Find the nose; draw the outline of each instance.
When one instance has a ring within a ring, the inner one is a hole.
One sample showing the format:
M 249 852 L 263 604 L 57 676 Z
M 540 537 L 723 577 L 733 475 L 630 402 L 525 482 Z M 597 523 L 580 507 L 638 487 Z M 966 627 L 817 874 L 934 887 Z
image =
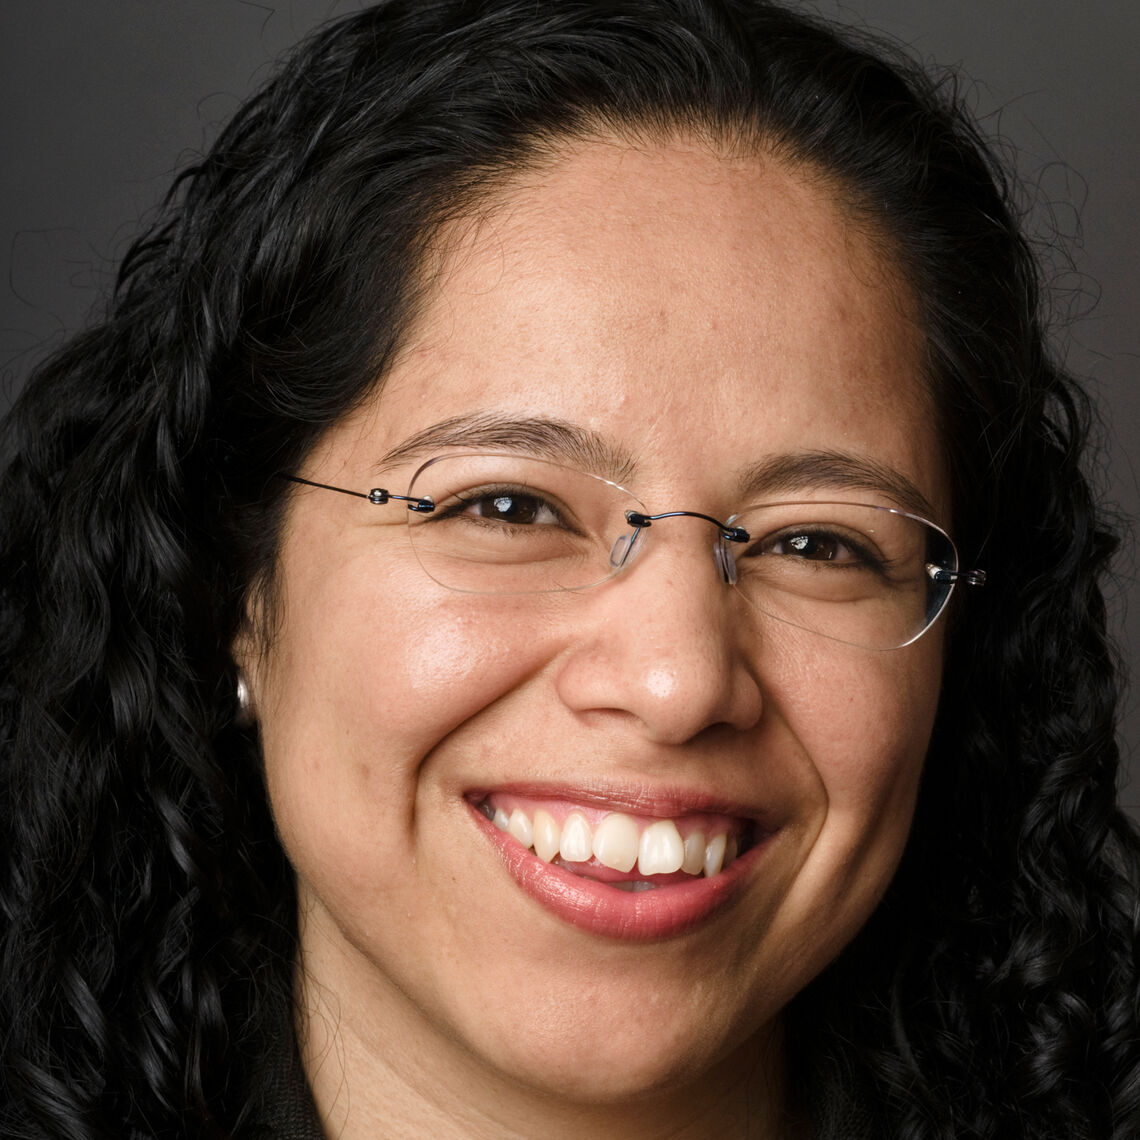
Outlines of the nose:
M 751 612 L 725 583 L 712 555 L 715 537 L 704 524 L 678 521 L 672 528 L 654 528 L 653 541 L 621 575 L 579 597 L 582 607 L 572 646 L 562 661 L 556 684 L 562 701 L 575 712 L 625 717 L 654 742 L 676 744 L 687 742 L 712 726 L 724 725 L 742 732 L 756 725 L 762 713 L 762 697 L 755 661 L 757 633 Z

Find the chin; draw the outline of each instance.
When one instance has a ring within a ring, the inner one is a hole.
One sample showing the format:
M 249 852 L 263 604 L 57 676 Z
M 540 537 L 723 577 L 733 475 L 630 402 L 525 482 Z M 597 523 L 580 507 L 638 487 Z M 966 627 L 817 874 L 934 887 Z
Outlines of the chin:
M 670 1095 L 702 1081 L 732 1058 L 753 1058 L 760 1049 L 761 1032 L 746 1033 L 734 1026 L 718 1033 L 696 1010 L 678 1009 L 676 1001 L 663 1000 L 658 1004 L 651 993 L 635 1004 L 611 1004 L 603 992 L 592 1000 L 580 991 L 572 1009 L 555 1001 L 539 1002 L 529 1018 L 511 1018 L 496 1032 L 482 1025 L 477 1048 L 511 1084 L 530 1089 L 534 1095 L 571 1104 L 616 1107 Z

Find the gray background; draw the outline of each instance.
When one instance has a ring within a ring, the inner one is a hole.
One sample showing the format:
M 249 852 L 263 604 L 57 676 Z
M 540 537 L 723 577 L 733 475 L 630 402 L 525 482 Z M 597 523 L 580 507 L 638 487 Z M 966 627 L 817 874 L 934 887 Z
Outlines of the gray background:
M 36 361 L 80 326 L 112 284 L 114 266 L 179 167 L 209 144 L 221 124 L 266 73 L 273 58 L 318 22 L 362 6 L 355 0 L 4 0 L 0 22 L 0 255 L 0 408 Z M 1140 186 L 1140 99 L 1136 60 L 1140 44 L 1140 4 L 1131 0 L 904 0 L 816 0 L 815 11 L 892 35 L 922 59 L 962 69 L 969 98 L 986 131 L 1015 147 L 1037 237 L 1064 252 L 1049 255 L 1062 348 L 1099 399 L 1105 422 L 1104 493 L 1131 521 L 1140 516 L 1140 304 L 1140 228 L 1134 223 L 1136 191 Z M 1140 675 L 1140 597 L 1134 539 L 1123 554 L 1111 600 L 1114 627 L 1134 675 Z M 1127 698 L 1122 737 L 1134 769 L 1140 766 L 1140 700 L 1134 690 Z M 1123 800 L 1140 820 L 1140 779 L 1124 788 Z

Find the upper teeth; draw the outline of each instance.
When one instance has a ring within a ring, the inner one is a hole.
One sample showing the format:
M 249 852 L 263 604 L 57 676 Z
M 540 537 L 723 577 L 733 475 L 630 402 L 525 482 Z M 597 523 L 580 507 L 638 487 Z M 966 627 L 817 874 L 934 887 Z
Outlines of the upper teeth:
M 676 823 L 670 819 L 658 819 L 642 828 L 634 817 L 620 812 L 608 812 L 593 828 L 583 811 L 571 810 L 561 825 L 546 809 L 538 808 L 530 815 L 517 806 L 509 812 L 501 806 L 493 808 L 485 802 L 479 806 L 498 828 L 512 835 L 523 847 L 532 848 L 540 859 L 549 863 L 559 856 L 568 863 L 584 863 L 593 858 L 607 868 L 626 873 L 636 870 L 642 877 L 684 871 L 690 875 L 716 875 L 737 856 L 737 838 L 723 829 L 709 836 L 702 830 L 693 830 L 683 839 Z

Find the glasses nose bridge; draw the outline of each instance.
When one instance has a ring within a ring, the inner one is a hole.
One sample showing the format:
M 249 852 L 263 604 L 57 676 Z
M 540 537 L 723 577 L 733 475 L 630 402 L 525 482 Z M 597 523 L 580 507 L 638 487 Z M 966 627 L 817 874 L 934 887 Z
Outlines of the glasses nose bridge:
M 721 581 L 731 586 L 736 583 L 736 563 L 729 550 L 729 543 L 740 543 L 748 541 L 749 535 L 743 528 L 732 526 L 710 515 L 700 512 L 685 510 L 677 510 L 650 514 L 630 509 L 624 512 L 626 520 L 634 529 L 632 535 L 622 536 L 615 545 L 611 560 L 617 570 L 623 569 L 637 557 L 644 544 L 644 534 L 657 521 L 679 518 L 693 518 L 709 523 L 717 530 L 713 545 L 714 561 Z

